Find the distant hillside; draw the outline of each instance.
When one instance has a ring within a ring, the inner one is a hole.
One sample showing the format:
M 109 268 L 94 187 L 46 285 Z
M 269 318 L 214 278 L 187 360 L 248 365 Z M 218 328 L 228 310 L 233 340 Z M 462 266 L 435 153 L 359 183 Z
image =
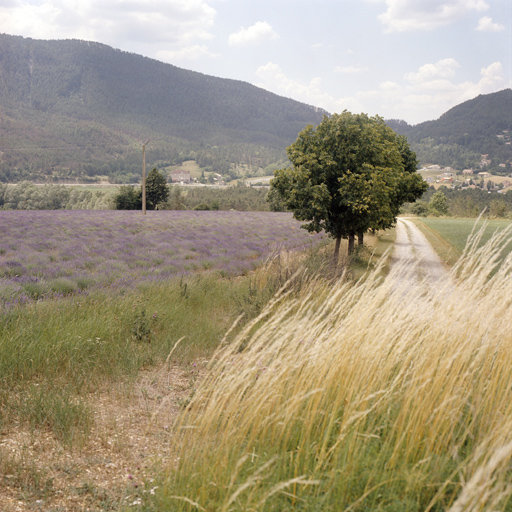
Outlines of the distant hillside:
M 495 93 L 479 96 L 454 107 L 441 116 L 438 120 L 430 121 L 413 126 L 409 125 L 403 121 L 393 120 L 387 121 L 388 125 L 401 134 L 406 135 L 423 164 L 433 163 L 458 169 L 481 167 L 482 154 L 487 154 L 490 162 L 486 167 L 496 173 L 510 173 L 512 160 L 512 89 L 506 89 Z M 508 166 L 503 168 L 500 164 Z
M 42 41 L 0 34 L 0 180 L 43 177 L 52 174 L 59 177 L 84 177 L 88 175 L 140 172 L 140 141 L 151 139 L 148 154 L 148 162 L 178 163 L 182 158 L 199 157 L 214 166 L 229 167 L 229 163 L 265 166 L 286 158 L 285 149 L 306 125 L 320 122 L 324 112 L 310 106 L 273 94 L 244 82 L 217 78 L 186 70 L 151 59 L 114 49 L 102 44 L 74 40 L 56 41 Z
M 204 169 L 237 178 L 236 166 L 248 174 L 279 168 L 287 162 L 285 149 L 307 124 L 318 124 L 326 112 L 290 99 L 281 97 L 244 82 L 217 78 L 186 70 L 134 54 L 120 51 L 102 44 L 75 40 L 45 41 L 0 34 L 0 181 L 11 182 L 27 179 L 45 181 L 92 181 L 103 175 L 115 183 L 138 181 L 141 173 L 141 150 L 143 141 L 150 140 L 146 157 L 148 166 L 180 165 L 184 160 L 194 160 Z M 423 164 L 434 163 L 459 169 L 480 166 L 481 154 L 489 154 L 489 169 L 495 172 L 511 172 L 512 146 L 508 144 L 512 130 L 512 90 L 507 90 L 479 97 L 451 109 L 437 120 L 412 126 L 402 121 L 387 121 L 390 126 L 407 136 Z

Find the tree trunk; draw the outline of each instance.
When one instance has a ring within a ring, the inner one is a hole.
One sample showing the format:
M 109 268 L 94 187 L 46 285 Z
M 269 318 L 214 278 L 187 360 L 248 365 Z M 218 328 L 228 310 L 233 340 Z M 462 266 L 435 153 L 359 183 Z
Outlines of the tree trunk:
M 334 266 L 336 267 L 338 263 L 339 259 L 340 246 L 341 240 L 341 236 L 338 236 L 336 239 L 334 253 L 333 258 Z
M 364 234 L 365 233 L 361 232 L 359 233 L 358 234 L 358 246 L 362 246 L 364 242 Z
M 355 233 L 351 232 L 348 238 L 348 255 L 351 256 L 354 250 L 355 238 Z

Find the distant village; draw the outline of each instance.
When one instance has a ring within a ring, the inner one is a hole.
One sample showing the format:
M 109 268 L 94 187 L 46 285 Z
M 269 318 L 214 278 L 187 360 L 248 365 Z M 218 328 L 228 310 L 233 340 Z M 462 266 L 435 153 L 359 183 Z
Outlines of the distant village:
M 426 182 L 437 187 L 443 185 L 452 188 L 480 188 L 490 190 L 495 190 L 500 193 L 512 190 L 512 173 L 508 176 L 496 176 L 486 171 L 476 171 L 470 168 L 461 170 L 456 170 L 451 167 L 442 168 L 438 165 L 431 165 L 418 170 L 424 177 Z M 488 155 L 482 155 L 482 160 L 480 163 L 480 168 L 485 168 L 491 162 L 487 159 Z M 505 163 L 499 166 L 505 168 Z
M 507 165 L 500 162 L 499 167 L 505 171 L 498 176 L 486 170 L 492 162 L 488 154 L 482 154 L 479 164 L 476 169 L 469 168 L 457 170 L 450 167 L 444 167 L 434 164 L 419 169 L 426 182 L 437 188 L 444 186 L 455 189 L 466 188 L 478 188 L 503 193 L 512 189 L 512 173 L 506 174 Z M 181 167 L 170 172 L 168 176 L 168 181 L 173 184 L 197 186 L 225 187 L 230 180 L 215 172 L 202 173 L 202 177 L 193 177 L 190 171 Z M 272 176 L 261 176 L 259 177 L 247 178 L 243 180 L 246 186 L 259 187 L 269 187 Z M 500 134 L 496 136 L 508 145 L 512 145 L 512 137 L 507 129 Z
M 438 165 L 430 165 L 422 168 L 418 171 L 423 175 L 426 182 L 435 186 L 436 188 L 443 185 L 452 188 L 478 188 L 496 191 L 502 193 L 512 189 L 512 174 L 496 176 L 485 170 L 492 163 L 488 154 L 482 154 L 478 169 L 476 170 L 471 168 L 459 170 L 456 170 L 451 167 L 442 167 Z M 504 130 L 502 134 L 496 135 L 499 139 L 503 140 L 505 144 L 511 145 L 512 141 L 508 130 Z M 499 167 L 505 170 L 508 166 L 504 163 L 500 163 Z

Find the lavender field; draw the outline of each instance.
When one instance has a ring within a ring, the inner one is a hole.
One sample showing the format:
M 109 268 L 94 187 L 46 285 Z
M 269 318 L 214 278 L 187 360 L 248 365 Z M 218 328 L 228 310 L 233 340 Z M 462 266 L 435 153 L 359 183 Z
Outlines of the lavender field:
M 12 305 L 46 297 L 80 293 L 87 289 L 98 287 L 126 287 L 145 281 L 165 280 L 178 274 L 188 274 L 200 271 L 217 270 L 223 275 L 243 274 L 253 269 L 279 248 L 302 248 L 316 243 L 322 239 L 321 235 L 310 236 L 289 213 L 204 211 L 167 211 L 149 212 L 145 217 L 139 212 L 113 211 L 65 211 L 0 211 L 0 306 Z

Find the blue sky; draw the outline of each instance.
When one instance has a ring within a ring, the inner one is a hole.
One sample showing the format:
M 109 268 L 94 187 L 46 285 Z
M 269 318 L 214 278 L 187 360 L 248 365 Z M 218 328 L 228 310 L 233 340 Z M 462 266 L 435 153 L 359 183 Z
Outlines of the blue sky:
M 512 87 L 512 0 L 150 0 L 0 0 L 0 32 L 41 39 L 60 39 L 71 38 L 95 41 L 210 75 L 245 81 L 281 95 L 334 112 L 349 111 L 405 120 L 412 124 L 437 118 L 451 107 L 474 97 Z

